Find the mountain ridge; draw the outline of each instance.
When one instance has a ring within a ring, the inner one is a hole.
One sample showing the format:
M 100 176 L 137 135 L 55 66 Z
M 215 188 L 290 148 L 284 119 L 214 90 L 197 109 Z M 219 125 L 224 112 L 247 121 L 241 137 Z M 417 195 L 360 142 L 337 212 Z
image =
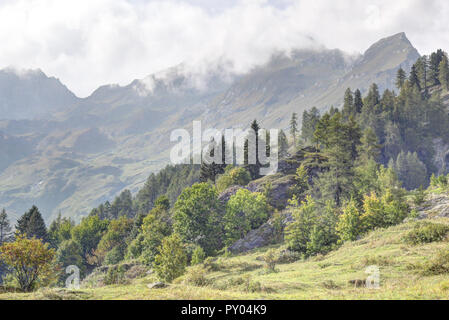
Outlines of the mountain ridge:
M 79 219 L 100 203 L 109 200 L 126 188 L 135 193 L 143 184 L 150 173 L 159 170 L 167 164 L 171 145 L 168 137 L 173 129 L 184 128 L 189 130 L 193 120 L 203 120 L 203 128 L 246 127 L 256 117 L 264 127 L 286 129 L 292 112 L 300 114 L 306 109 L 316 106 L 323 110 L 333 105 L 340 107 L 344 91 L 349 87 L 367 90 L 371 82 L 378 82 L 381 89 L 393 88 L 396 69 L 400 66 L 407 68 L 419 55 L 403 33 L 379 41 L 368 49 L 362 57 L 355 59 L 340 50 L 298 50 L 289 55 L 285 54 L 276 55 L 266 64 L 253 69 L 248 74 L 234 77 L 227 82 L 216 78 L 220 73 L 209 75 L 212 90 L 200 90 L 185 84 L 188 79 L 183 75 L 176 74 L 166 83 L 159 81 L 151 94 L 141 96 L 135 86 L 146 80 L 135 80 L 125 86 L 102 86 L 87 98 L 79 99 L 52 114 L 50 119 L 0 121 L 0 131 L 9 136 L 24 139 L 24 152 L 18 152 L 16 158 L 3 160 L 4 169 L 0 171 L 0 206 L 20 214 L 34 203 L 39 207 L 48 221 L 59 213 Z M 372 68 L 385 65 L 384 71 L 380 72 Z M 172 95 L 170 88 L 183 88 Z M 149 75 L 150 79 L 157 80 L 157 76 Z

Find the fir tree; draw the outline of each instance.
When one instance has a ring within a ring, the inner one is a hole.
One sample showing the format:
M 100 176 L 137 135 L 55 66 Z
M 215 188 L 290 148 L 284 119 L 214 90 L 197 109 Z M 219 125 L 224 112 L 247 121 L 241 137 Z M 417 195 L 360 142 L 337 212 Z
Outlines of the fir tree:
M 4 243 L 5 242 L 9 242 L 13 237 L 12 229 L 6 212 L 3 208 L 0 214 L 0 245 Z
M 281 130 L 279 131 L 278 140 L 278 146 L 279 156 L 280 158 L 284 158 L 288 156 L 288 141 L 286 136 L 283 130 Z
M 421 85 L 416 65 L 413 65 L 411 70 L 409 78 L 409 82 L 411 87 L 417 87 L 420 91 L 421 89 Z
M 354 105 L 356 113 L 358 113 L 358 114 L 362 112 L 363 105 L 363 101 L 361 93 L 359 89 L 357 89 L 354 93 Z
M 447 55 L 444 55 L 441 62 L 440 61 L 439 70 L 439 80 L 443 89 L 445 90 L 449 90 L 449 66 L 448 59 Z
M 297 143 L 298 125 L 298 121 L 297 114 L 295 113 L 293 113 L 290 122 L 290 135 L 292 136 L 293 142 L 294 147 L 296 147 Z
M 357 115 L 356 114 L 356 112 L 354 104 L 354 98 L 351 90 L 348 88 L 345 93 L 344 100 L 343 110 L 342 111 L 343 117 L 345 120 L 349 120 L 349 117 Z
M 23 215 L 17 222 L 16 230 L 18 234 L 22 235 L 26 235 L 30 239 L 34 237 L 43 241 L 46 242 L 48 241 L 48 236 L 46 226 L 41 214 L 36 206 L 33 206 L 30 210 Z
M 403 86 L 405 82 L 406 78 L 406 74 L 402 67 L 398 69 L 396 79 L 396 84 L 395 82 L 396 87 L 400 90 Z

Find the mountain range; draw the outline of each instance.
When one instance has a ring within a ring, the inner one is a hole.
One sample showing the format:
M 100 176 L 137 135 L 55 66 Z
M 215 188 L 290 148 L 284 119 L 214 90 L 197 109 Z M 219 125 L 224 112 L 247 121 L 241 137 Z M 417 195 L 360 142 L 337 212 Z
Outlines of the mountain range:
M 399 66 L 408 71 L 420 55 L 403 32 L 376 42 L 362 55 L 351 55 L 337 49 L 299 50 L 288 53 L 277 53 L 265 64 L 256 67 L 246 74 L 228 74 L 223 67 L 216 67 L 201 76 L 190 73 L 181 65 L 133 82 L 126 86 L 106 85 L 99 88 L 86 98 L 78 98 L 57 79 L 48 77 L 40 70 L 30 71 L 0 70 L 0 207 L 4 207 L 15 219 L 34 204 L 38 206 L 48 222 L 60 212 L 77 220 L 100 203 L 111 199 L 125 188 L 135 192 L 141 187 L 150 173 L 160 169 L 169 163 L 170 133 L 175 128 L 190 128 L 193 120 L 201 120 L 204 128 L 245 128 L 256 117 L 264 127 L 286 129 L 293 111 L 301 115 L 303 111 L 314 106 L 324 110 L 332 106 L 341 107 L 344 93 L 348 87 L 366 92 L 372 83 L 377 83 L 381 89 L 393 89 L 396 73 Z

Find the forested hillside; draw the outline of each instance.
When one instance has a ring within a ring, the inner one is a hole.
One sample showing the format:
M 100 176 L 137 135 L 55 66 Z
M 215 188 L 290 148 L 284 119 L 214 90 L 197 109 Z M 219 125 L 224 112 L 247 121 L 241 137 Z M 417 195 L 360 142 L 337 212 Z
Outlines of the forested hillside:
M 19 219 L 13 236 L 6 211 L 0 215 L 0 233 L 4 290 L 32 291 L 44 287 L 64 286 L 66 267 L 74 265 L 80 269 L 83 287 L 90 290 L 114 284 L 124 284 L 132 278 L 150 276 L 163 282 L 152 287 L 164 287 L 182 277 L 190 284 L 222 290 L 209 283 L 210 277 L 239 253 L 270 245 L 280 250 L 268 250 L 261 259 L 266 263 L 266 274 L 277 272 L 276 264 L 302 261 L 302 266 L 321 257 L 350 256 L 349 250 L 358 246 L 365 235 L 379 235 L 387 229 L 399 234 L 403 221 L 409 221 L 442 217 L 443 213 L 430 214 L 422 208 L 430 194 L 444 194 L 448 192 L 447 169 L 437 159 L 445 159 L 448 153 L 449 121 L 447 98 L 449 87 L 449 67 L 447 54 L 440 50 L 427 57 L 419 58 L 408 75 L 401 67 L 396 72 L 396 91 L 387 89 L 381 92 L 375 83 L 364 96 L 360 90 L 347 88 L 341 110 L 334 108 L 322 113 L 316 108 L 304 111 L 300 127 L 297 114 L 292 113 L 288 135 L 281 131 L 279 138 L 281 160 L 277 174 L 264 177 L 259 175 L 260 163 L 248 164 L 248 147 L 245 143 L 245 165 L 223 165 L 204 163 L 200 166 L 179 165 L 166 167 L 157 174 L 151 174 L 142 189 L 134 195 L 128 191 L 94 209 L 77 224 L 69 218 L 59 216 L 47 229 L 39 209 L 34 206 Z M 446 223 L 421 222 L 407 235 L 401 234 L 407 243 L 412 245 L 445 241 L 448 231 Z M 436 259 L 423 265 L 410 260 L 409 264 L 432 275 L 447 274 L 447 249 L 442 248 Z M 264 284 L 241 280 L 249 292 L 257 292 Z M 31 274 L 19 272 L 18 265 L 29 264 Z M 256 132 L 261 129 L 259 118 L 249 125 Z M 329 279 L 325 287 L 338 287 Z M 377 240 L 373 245 L 382 249 L 383 244 Z M 227 145 L 220 143 L 225 155 Z M 32 257 L 22 262 L 24 256 Z

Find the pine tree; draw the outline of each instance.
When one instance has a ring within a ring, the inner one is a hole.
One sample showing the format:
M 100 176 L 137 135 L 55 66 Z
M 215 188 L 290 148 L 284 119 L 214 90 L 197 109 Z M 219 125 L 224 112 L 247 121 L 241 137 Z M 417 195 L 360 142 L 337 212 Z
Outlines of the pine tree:
M 279 131 L 278 140 L 278 144 L 279 156 L 280 158 L 284 158 L 288 156 L 288 141 L 286 136 L 283 130 L 281 130 Z
M 208 151 L 210 159 L 214 159 L 216 149 L 221 148 L 221 156 L 220 163 L 216 163 L 215 160 L 209 160 L 203 159 L 200 169 L 200 182 L 206 182 L 210 181 L 215 184 L 216 178 L 219 174 L 224 173 L 225 166 L 225 158 L 226 146 L 224 140 L 224 136 L 222 136 L 222 141 L 220 145 L 217 144 L 213 138 L 208 147 Z
M 11 226 L 6 212 L 4 208 L 0 214 L 0 245 L 11 240 L 12 240 L 13 235 Z
M 396 87 L 400 90 L 403 86 L 405 82 L 406 78 L 406 74 L 402 67 L 400 68 L 399 68 L 397 72 L 396 83 L 395 82 Z
M 297 146 L 298 123 L 297 113 L 293 113 L 290 122 L 290 135 L 292 136 L 294 148 L 295 147 Z
M 23 215 L 17 222 L 16 230 L 18 234 L 22 235 L 26 235 L 30 239 L 34 237 L 43 241 L 46 242 L 48 241 L 48 236 L 46 226 L 41 214 L 36 206 L 33 206 L 30 210 Z
M 420 91 L 421 89 L 421 84 L 419 78 L 417 69 L 416 65 L 417 64 L 413 65 L 410 73 L 409 80 L 411 88 L 416 86 Z
M 363 101 L 361 93 L 359 89 L 357 89 L 354 94 L 354 105 L 356 113 L 360 114 L 362 111 L 363 105 Z
M 449 66 L 448 59 L 447 55 L 444 55 L 441 62 L 440 61 L 439 70 L 439 80 L 444 90 L 449 90 Z
M 255 135 L 255 148 L 249 148 L 248 142 L 249 144 L 248 138 L 245 142 L 244 149 L 244 158 L 245 168 L 250 174 L 252 179 L 256 179 L 260 177 L 260 170 L 261 164 L 259 160 L 259 139 L 258 135 L 260 128 L 259 124 L 258 124 L 257 120 L 254 120 L 251 125 L 251 129 Z M 255 153 L 256 164 L 251 164 L 249 163 L 252 158 L 250 154 L 249 155 L 250 150 L 254 151 Z
M 429 79 L 430 85 L 438 85 L 440 84 L 439 75 L 439 67 L 442 60 L 445 54 L 444 53 L 440 48 L 438 51 L 431 54 L 429 64 Z
M 320 117 L 319 110 L 315 107 L 314 107 L 308 111 L 307 110 L 303 112 L 301 134 L 302 139 L 307 143 L 312 144 L 310 143 L 315 143 L 314 135 L 316 128 L 318 121 L 319 123 Z
M 352 92 L 350 88 L 348 88 L 345 93 L 344 100 L 343 110 L 342 111 L 343 117 L 345 120 L 349 120 L 350 117 L 356 115 L 356 112 L 354 104 L 354 98 Z

